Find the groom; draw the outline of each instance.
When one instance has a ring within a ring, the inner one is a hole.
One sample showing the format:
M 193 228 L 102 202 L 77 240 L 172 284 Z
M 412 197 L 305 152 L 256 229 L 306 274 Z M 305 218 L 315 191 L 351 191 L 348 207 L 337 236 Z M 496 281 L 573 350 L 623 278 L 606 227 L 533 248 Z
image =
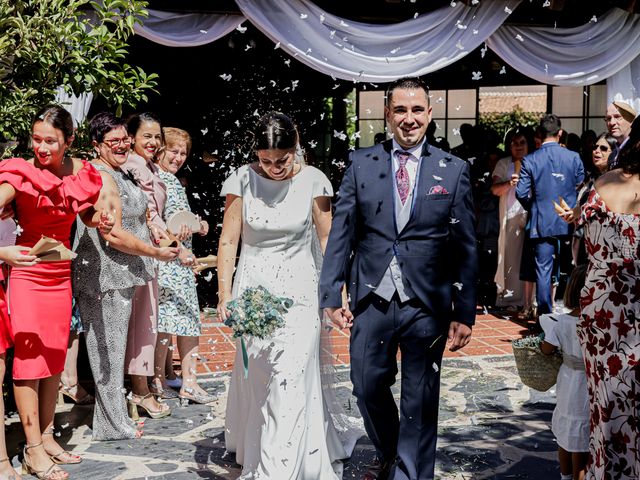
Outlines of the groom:
M 353 152 L 340 188 L 320 281 L 320 304 L 339 328 L 351 327 L 351 378 L 367 432 L 377 451 L 379 460 L 365 478 L 404 480 L 433 479 L 436 443 L 441 361 L 446 342 L 452 352 L 469 343 L 476 310 L 476 254 L 473 208 L 468 164 L 428 144 L 425 136 L 432 112 L 427 88 L 419 78 L 405 78 L 396 81 L 387 89 L 385 115 L 393 140 Z M 396 378 L 398 346 L 401 353 L 401 384 L 400 417 L 391 390 Z M 350 296 L 349 304 L 343 303 L 341 292 L 345 284 Z

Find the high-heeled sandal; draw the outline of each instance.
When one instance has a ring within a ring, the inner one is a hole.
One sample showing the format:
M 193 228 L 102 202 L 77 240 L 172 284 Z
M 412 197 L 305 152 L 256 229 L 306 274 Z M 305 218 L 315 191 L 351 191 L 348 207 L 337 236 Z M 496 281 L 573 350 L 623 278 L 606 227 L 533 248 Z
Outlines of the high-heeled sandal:
M 63 449 L 62 451 L 56 454 L 52 455 L 47 453 L 53 462 L 58 465 L 71 465 L 78 464 L 82 462 L 82 457 Z M 53 429 L 49 429 L 42 433 L 42 436 L 49 435 L 53 436 Z M 61 457 L 66 456 L 67 458 L 71 458 L 71 460 L 65 460 Z
M 171 410 L 168 405 L 161 403 L 161 410 L 159 411 L 151 409 L 143 404 L 144 400 L 149 398 L 155 401 L 152 393 L 148 393 L 147 395 L 143 396 L 132 394 L 130 399 L 128 399 L 129 414 L 133 421 L 139 421 L 139 416 L 138 407 L 139 407 L 146 411 L 147 415 L 151 418 L 156 419 L 162 418 L 171 415 Z
M 179 395 L 179 399 L 198 404 L 208 404 L 214 402 L 217 398 L 217 397 L 206 392 L 205 393 L 193 391 L 194 392 L 185 392 L 183 388 Z
M 32 475 L 41 480 L 66 480 L 69 478 L 69 474 L 59 467 L 57 464 L 53 463 L 48 469 L 39 471 L 34 469 L 27 459 L 27 452 L 32 449 L 43 445 L 43 441 L 35 445 L 25 445 L 23 450 L 22 471 L 22 475 Z M 64 476 L 59 476 L 60 472 L 66 475 Z
M 78 383 L 68 386 L 61 382 L 60 381 L 59 389 L 58 402 L 59 404 L 64 403 L 64 398 L 65 396 L 75 403 L 77 405 L 87 405 L 92 404 L 96 401 L 92 395 L 85 391 L 82 397 L 77 396 L 77 391 Z M 76 393 L 74 395 L 73 390 L 75 389 Z
M 169 399 L 173 399 L 178 398 L 178 393 L 171 388 L 159 388 L 152 384 L 149 387 L 149 391 L 155 396 L 160 398 L 164 400 Z
M 535 318 L 536 309 L 532 306 L 533 307 L 524 308 L 519 312 L 518 312 L 516 316 L 517 320 L 526 321 L 524 320 L 529 320 Z

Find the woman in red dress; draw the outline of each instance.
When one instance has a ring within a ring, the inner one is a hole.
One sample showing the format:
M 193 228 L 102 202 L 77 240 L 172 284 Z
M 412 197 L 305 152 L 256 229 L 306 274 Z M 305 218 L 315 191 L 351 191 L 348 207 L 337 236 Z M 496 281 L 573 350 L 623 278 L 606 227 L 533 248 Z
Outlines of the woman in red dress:
M 7 307 L 4 286 L 0 286 L 0 418 L 4 418 L 4 406 L 2 386 L 2 380 L 5 374 L 5 354 L 8 348 L 11 347 L 13 338 Z M 14 267 L 24 267 L 33 266 L 39 261 L 36 256 L 28 255 L 27 253 L 29 249 L 21 246 L 8 246 L 4 247 L 0 247 L 0 261 Z M 4 432 L 4 428 L 0 430 L 0 478 L 20 478 L 12 467 L 10 459 L 7 454 Z M 0 268 L 0 282 L 5 283 L 4 272 Z
M 58 387 L 65 360 L 71 314 L 71 290 L 70 261 L 59 261 L 12 268 L 9 277 L 10 287 L 8 291 L 9 308 L 14 339 L 14 354 L 13 377 L 16 402 L 26 438 L 22 470 L 43 479 L 64 480 L 69 475 L 56 464 L 80 463 L 81 458 L 66 451 L 57 443 L 53 434 L 53 421 Z M 100 174 L 89 162 L 68 157 L 65 153 L 73 140 L 73 122 L 70 114 L 59 106 L 48 106 L 41 110 L 33 123 L 32 141 L 35 157 L 29 160 L 14 158 L 0 162 L 0 208 L 12 203 L 21 234 L 18 243 L 31 248 L 44 235 L 58 240 L 70 249 L 70 229 L 77 215 L 90 227 L 98 227 L 107 214 L 96 212 L 93 206 L 98 199 L 102 183 Z

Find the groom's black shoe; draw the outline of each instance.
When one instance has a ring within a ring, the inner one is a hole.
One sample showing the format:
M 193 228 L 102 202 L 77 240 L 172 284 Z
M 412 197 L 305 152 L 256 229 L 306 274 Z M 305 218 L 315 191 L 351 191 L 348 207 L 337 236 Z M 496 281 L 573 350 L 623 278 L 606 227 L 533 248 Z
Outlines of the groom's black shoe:
M 376 457 L 371 464 L 367 466 L 367 470 L 361 480 L 388 480 L 389 475 L 394 464 L 394 461 L 382 461 Z

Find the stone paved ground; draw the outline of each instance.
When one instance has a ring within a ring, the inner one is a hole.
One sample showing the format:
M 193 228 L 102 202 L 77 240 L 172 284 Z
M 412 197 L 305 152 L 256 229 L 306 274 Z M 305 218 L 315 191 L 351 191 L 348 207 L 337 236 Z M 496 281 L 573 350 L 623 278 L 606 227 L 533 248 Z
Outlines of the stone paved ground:
M 538 393 L 523 386 L 519 381 L 511 354 L 450 358 L 443 361 L 439 436 L 436 479 L 462 480 L 559 478 L 556 458 L 556 445 L 549 428 L 551 415 L 555 401 L 554 392 Z M 82 464 L 68 467 L 72 479 L 106 480 L 143 479 L 211 479 L 224 480 L 236 478 L 239 472 L 232 455 L 225 454 L 223 430 L 228 373 L 202 377 L 208 390 L 217 394 L 219 399 L 213 406 L 180 406 L 173 401 L 173 416 L 159 420 L 147 419 L 144 425 L 144 436 L 141 440 L 92 443 L 90 425 L 92 407 L 59 406 L 56 421 L 62 443 L 68 448 L 84 457 Z M 372 459 L 373 451 L 369 441 L 364 438 L 359 441 L 353 456 L 345 465 L 345 479 L 360 478 L 364 465 Z M 7 429 L 7 437 L 13 464 L 17 465 L 18 443 L 24 440 L 16 415 L 11 415 Z M 357 414 L 355 403 L 351 398 L 347 367 L 339 367 L 338 397 Z

